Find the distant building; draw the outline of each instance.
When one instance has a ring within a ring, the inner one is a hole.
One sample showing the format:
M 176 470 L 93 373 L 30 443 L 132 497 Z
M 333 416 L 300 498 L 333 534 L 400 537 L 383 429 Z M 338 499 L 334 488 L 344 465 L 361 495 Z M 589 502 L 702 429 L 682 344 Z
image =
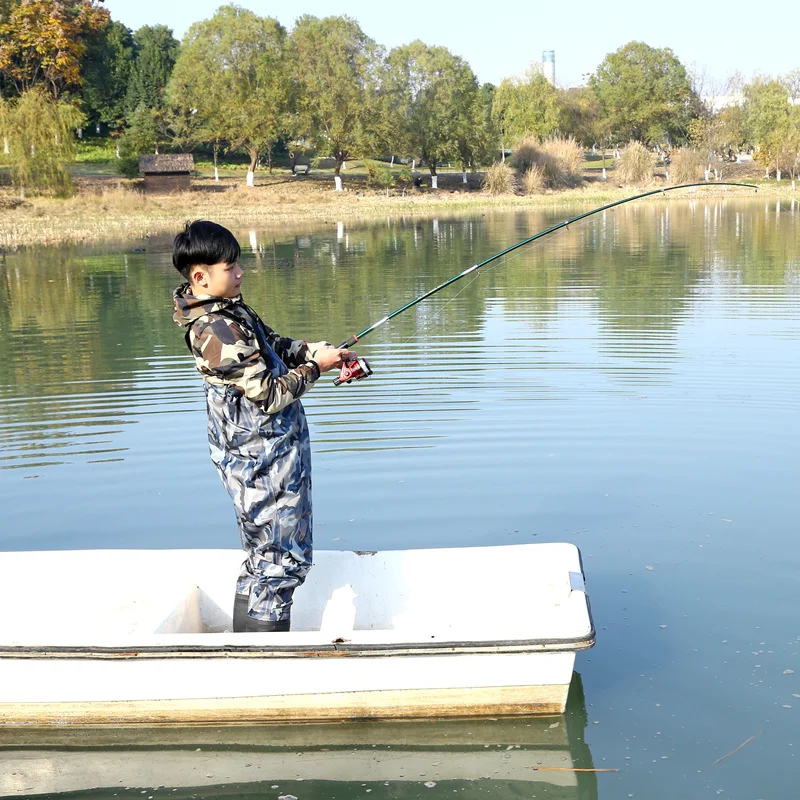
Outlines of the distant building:
M 555 86 L 555 54 L 553 50 L 547 50 L 542 52 L 542 70 L 545 77 L 551 85 Z
M 139 171 L 144 177 L 144 187 L 146 193 L 167 193 L 191 190 L 191 173 L 194 169 L 193 156 L 189 154 L 164 154 L 162 155 L 142 155 L 138 156 Z

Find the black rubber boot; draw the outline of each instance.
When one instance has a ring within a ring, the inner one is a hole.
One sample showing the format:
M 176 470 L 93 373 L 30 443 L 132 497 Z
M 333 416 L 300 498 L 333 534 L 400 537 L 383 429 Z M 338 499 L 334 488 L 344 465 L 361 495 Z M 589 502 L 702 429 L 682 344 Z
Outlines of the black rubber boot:
M 233 614 L 233 632 L 286 632 L 290 630 L 290 620 L 272 621 L 255 619 L 249 616 L 248 612 L 249 602 L 249 596 L 237 593 L 235 596 Z
M 248 618 L 248 611 L 249 599 L 248 595 L 237 593 L 235 596 L 232 619 L 234 632 L 244 632 L 246 623 Z
M 288 632 L 290 629 L 290 619 L 278 621 L 262 620 L 255 619 L 248 616 L 247 620 L 245 623 L 244 632 Z

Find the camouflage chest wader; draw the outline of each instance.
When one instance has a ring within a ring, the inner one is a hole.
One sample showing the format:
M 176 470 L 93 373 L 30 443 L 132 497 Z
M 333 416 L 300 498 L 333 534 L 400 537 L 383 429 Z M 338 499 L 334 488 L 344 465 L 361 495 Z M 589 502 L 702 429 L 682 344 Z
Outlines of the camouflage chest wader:
M 247 554 L 237 582 L 236 595 L 248 597 L 248 615 L 255 619 L 269 621 L 289 621 L 293 592 L 304 580 L 312 563 L 311 447 L 305 413 L 298 399 L 276 413 L 268 414 L 234 387 L 215 385 L 204 381 L 208 415 L 208 435 L 212 459 L 234 504 L 242 545 Z M 252 323 L 230 312 L 217 311 L 254 332 L 264 361 L 274 377 L 285 375 L 289 370 L 269 344 L 259 318 L 255 315 Z

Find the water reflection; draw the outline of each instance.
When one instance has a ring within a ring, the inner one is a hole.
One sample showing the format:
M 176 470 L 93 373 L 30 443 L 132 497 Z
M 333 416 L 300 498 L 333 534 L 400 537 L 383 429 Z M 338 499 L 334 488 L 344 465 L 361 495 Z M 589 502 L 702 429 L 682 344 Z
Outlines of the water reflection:
M 580 676 L 575 673 L 565 716 L 498 720 L 453 720 L 254 727 L 127 729 L 62 731 L 0 730 L 0 797 L 60 796 L 150 797 L 190 797 L 200 800 L 222 797 L 268 797 L 291 794 L 301 798 L 406 797 L 433 797 L 458 791 L 459 796 L 476 797 L 489 793 L 498 800 L 532 795 L 563 800 L 591 800 L 597 797 L 597 774 L 575 770 L 593 770 L 591 754 L 585 741 L 586 711 Z
M 798 218 L 793 205 L 716 199 L 628 204 L 540 241 L 392 321 L 362 344 L 379 369 L 369 388 L 337 392 L 338 415 L 327 414 L 320 424 L 337 427 L 322 443 L 323 449 L 433 447 L 442 416 L 454 420 L 475 404 L 480 388 L 496 378 L 492 364 L 512 360 L 515 349 L 528 349 L 545 369 L 589 369 L 607 376 L 610 392 L 669 382 L 683 349 L 682 334 L 703 302 L 758 288 L 759 302 L 775 287 L 774 313 L 779 314 L 785 287 L 798 283 Z M 34 249 L 9 255 L 0 269 L 0 357 L 4 366 L 0 399 L 0 469 L 37 469 L 60 464 L 104 462 L 125 457 L 130 448 L 120 431 L 150 414 L 201 410 L 195 379 L 169 315 L 169 295 L 176 278 L 170 267 L 170 235 L 151 237 L 146 248 L 124 247 Z M 463 219 L 402 219 L 374 225 L 311 224 L 288 236 L 241 230 L 247 298 L 278 331 L 314 338 L 343 339 L 468 265 L 568 214 L 518 212 Z M 528 359 L 516 367 L 523 397 L 548 395 L 548 382 Z M 349 423 L 357 413 L 364 434 L 353 444 Z

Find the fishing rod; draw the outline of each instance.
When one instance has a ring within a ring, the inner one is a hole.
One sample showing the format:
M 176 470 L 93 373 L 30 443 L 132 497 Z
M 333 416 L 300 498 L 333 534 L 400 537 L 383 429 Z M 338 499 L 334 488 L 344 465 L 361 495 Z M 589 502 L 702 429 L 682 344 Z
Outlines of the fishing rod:
M 473 265 L 380 319 L 359 333 L 352 335 L 338 347 L 348 349 L 370 333 L 402 313 L 466 276 L 512 252 L 548 235 L 600 212 L 646 197 L 675 190 L 701 186 L 730 186 L 758 189 L 758 185 L 727 182 L 715 182 L 714 184 L 702 183 L 681 184 L 657 189 L 610 203 L 594 209 L 552 226 L 518 242 L 480 262 Z M 340 375 L 334 382 L 336 386 L 369 377 L 373 372 L 365 358 L 359 357 L 343 364 Z

